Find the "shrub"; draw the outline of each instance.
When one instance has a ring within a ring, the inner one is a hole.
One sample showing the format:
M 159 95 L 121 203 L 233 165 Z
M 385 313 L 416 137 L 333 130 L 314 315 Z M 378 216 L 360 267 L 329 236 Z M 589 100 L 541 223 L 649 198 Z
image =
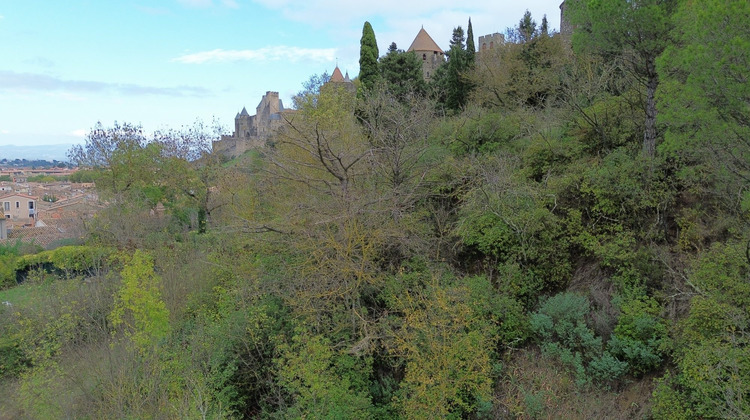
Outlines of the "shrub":
M 750 317 L 747 310 L 750 299 L 750 287 L 747 280 L 749 268 L 745 253 L 746 242 L 733 242 L 725 244 L 715 244 L 696 261 L 687 280 L 691 286 L 702 292 L 691 299 L 689 314 L 680 324 L 675 338 L 674 357 L 677 370 L 674 375 L 665 377 L 654 392 L 654 413 L 656 417 L 667 418 L 745 418 L 750 410 L 750 362 Z
M 608 346 L 611 353 L 623 360 L 627 361 L 630 366 L 630 372 L 637 376 L 653 370 L 661 364 L 667 335 L 667 327 L 663 320 L 658 317 L 660 308 L 657 302 L 651 297 L 642 297 L 626 301 L 620 306 L 621 314 L 614 332 L 614 336 L 609 341 Z
M 539 310 L 531 315 L 530 321 L 531 329 L 539 341 L 542 351 L 545 356 L 556 358 L 573 370 L 576 377 L 576 383 L 580 386 L 586 385 L 593 380 L 599 382 L 607 382 L 618 378 L 627 371 L 627 362 L 620 361 L 608 352 L 604 351 L 601 337 L 597 337 L 592 329 L 586 324 L 585 320 L 590 310 L 590 304 L 586 297 L 566 292 L 553 296 L 542 303 Z

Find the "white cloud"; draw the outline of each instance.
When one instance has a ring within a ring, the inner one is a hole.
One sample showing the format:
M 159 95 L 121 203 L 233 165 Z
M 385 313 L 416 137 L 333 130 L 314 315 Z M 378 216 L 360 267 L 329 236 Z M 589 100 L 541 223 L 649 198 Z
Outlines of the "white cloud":
M 5 129 L 1 130 L 0 129 L 0 134 L 10 134 L 10 131 Z
M 160 16 L 167 15 L 171 14 L 170 10 L 164 7 L 154 7 L 138 5 L 133 5 L 136 9 L 148 15 L 156 16 Z
M 214 6 L 214 0 L 176 0 L 181 4 L 188 7 L 195 8 L 209 8 Z M 225 7 L 235 9 L 239 8 L 239 5 L 236 0 L 219 0 L 219 3 Z
M 332 32 L 344 39 L 355 37 L 357 41 L 361 35 L 362 25 L 366 20 L 372 23 L 380 46 L 386 48 L 393 40 L 403 49 L 407 48 L 422 25 L 441 47 L 446 48 L 454 27 L 460 25 L 466 30 L 468 18 L 472 18 L 475 37 L 496 32 L 503 32 L 508 27 L 515 26 L 523 16 L 524 12 L 528 9 L 537 23 L 541 22 L 542 16 L 546 14 L 551 28 L 559 27 L 560 6 L 561 0 L 477 0 L 456 5 L 455 0 L 382 0 L 378 1 L 366 0 L 350 0 L 343 8 L 339 0 L 253 0 L 254 3 L 271 10 L 276 10 L 288 19 Z M 352 22 L 356 22 L 357 29 L 352 26 Z
M 70 135 L 75 137 L 84 138 L 88 134 L 88 130 L 84 129 L 77 129 L 67 133 Z
M 217 49 L 189 54 L 178 57 L 172 60 L 178 62 L 190 64 L 200 64 L 210 62 L 259 61 L 257 62 L 280 61 L 297 62 L 301 60 L 323 62 L 330 62 L 334 60 L 336 50 L 332 48 L 324 49 L 314 49 L 284 46 L 277 46 L 275 47 L 266 47 L 254 50 L 229 50 Z
M 22 73 L 0 70 L 0 92 L 6 91 L 13 92 L 42 91 L 48 94 L 52 92 L 82 93 L 113 92 L 125 95 L 136 96 L 151 95 L 181 97 L 201 97 L 209 95 L 211 92 L 205 88 L 196 86 L 188 86 L 162 87 L 123 83 L 115 83 L 85 80 L 70 80 L 37 73 Z
M 189 7 L 202 8 L 204 8 L 209 7 L 213 5 L 213 0 L 178 0 L 179 3 Z

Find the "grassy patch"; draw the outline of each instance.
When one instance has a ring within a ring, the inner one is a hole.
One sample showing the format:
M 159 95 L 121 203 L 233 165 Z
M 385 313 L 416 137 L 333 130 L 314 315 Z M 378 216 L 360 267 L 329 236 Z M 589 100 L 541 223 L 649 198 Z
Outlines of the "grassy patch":
M 38 287 L 32 284 L 23 284 L 4 290 L 0 290 L 0 302 L 10 302 L 14 306 L 26 306 L 32 299 L 34 295 L 34 292 Z

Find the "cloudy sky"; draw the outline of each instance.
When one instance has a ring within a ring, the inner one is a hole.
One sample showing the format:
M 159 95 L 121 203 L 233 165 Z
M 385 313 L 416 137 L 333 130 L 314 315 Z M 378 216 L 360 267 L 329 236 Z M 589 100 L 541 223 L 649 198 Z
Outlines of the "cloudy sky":
M 382 55 L 392 41 L 406 50 L 422 26 L 444 50 L 455 26 L 465 27 L 471 17 L 475 37 L 501 31 L 517 24 L 527 8 L 538 23 L 546 13 L 551 28 L 559 28 L 559 0 L 478 0 L 467 2 L 451 0 L 367 1 L 305 0 L 0 0 L 0 145 L 29 145 L 79 143 L 98 121 L 109 127 L 116 121 L 141 124 L 146 131 L 190 125 L 197 120 L 209 123 L 215 118 L 230 131 L 235 114 L 245 106 L 252 115 L 265 91 L 279 91 L 285 106 L 311 75 L 333 70 L 336 64 L 353 78 L 358 74 L 359 42 L 364 21 L 371 21 Z

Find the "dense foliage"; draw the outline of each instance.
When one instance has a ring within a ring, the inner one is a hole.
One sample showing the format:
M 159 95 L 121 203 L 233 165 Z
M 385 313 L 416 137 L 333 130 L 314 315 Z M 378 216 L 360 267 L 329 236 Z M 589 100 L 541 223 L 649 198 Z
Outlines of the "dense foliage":
M 87 245 L 40 252 L 15 243 L 0 248 L 0 353 L 0 416 L 12 418 L 710 418 L 750 417 L 750 219 L 748 109 L 749 3 L 742 1 L 577 1 L 566 4 L 578 27 L 572 41 L 524 15 L 503 44 L 476 53 L 459 26 L 454 30 L 448 62 L 429 84 L 422 80 L 418 58 L 393 46 L 378 60 L 371 26 L 366 23 L 361 43 L 370 67 L 359 75 L 362 88 L 357 95 L 315 75 L 295 99 L 297 114 L 263 147 L 227 162 L 209 150 L 212 133 L 200 126 L 148 136 L 132 124 L 98 125 L 70 156 L 90 169 L 77 172 L 95 181 L 100 195 L 109 205 L 88 224 Z
M 365 22 L 363 27 L 362 36 L 360 42 L 360 60 L 359 58 L 360 72 L 359 79 L 360 79 L 363 89 L 367 90 L 372 88 L 378 79 L 378 61 L 379 53 L 374 30 L 369 22 Z

